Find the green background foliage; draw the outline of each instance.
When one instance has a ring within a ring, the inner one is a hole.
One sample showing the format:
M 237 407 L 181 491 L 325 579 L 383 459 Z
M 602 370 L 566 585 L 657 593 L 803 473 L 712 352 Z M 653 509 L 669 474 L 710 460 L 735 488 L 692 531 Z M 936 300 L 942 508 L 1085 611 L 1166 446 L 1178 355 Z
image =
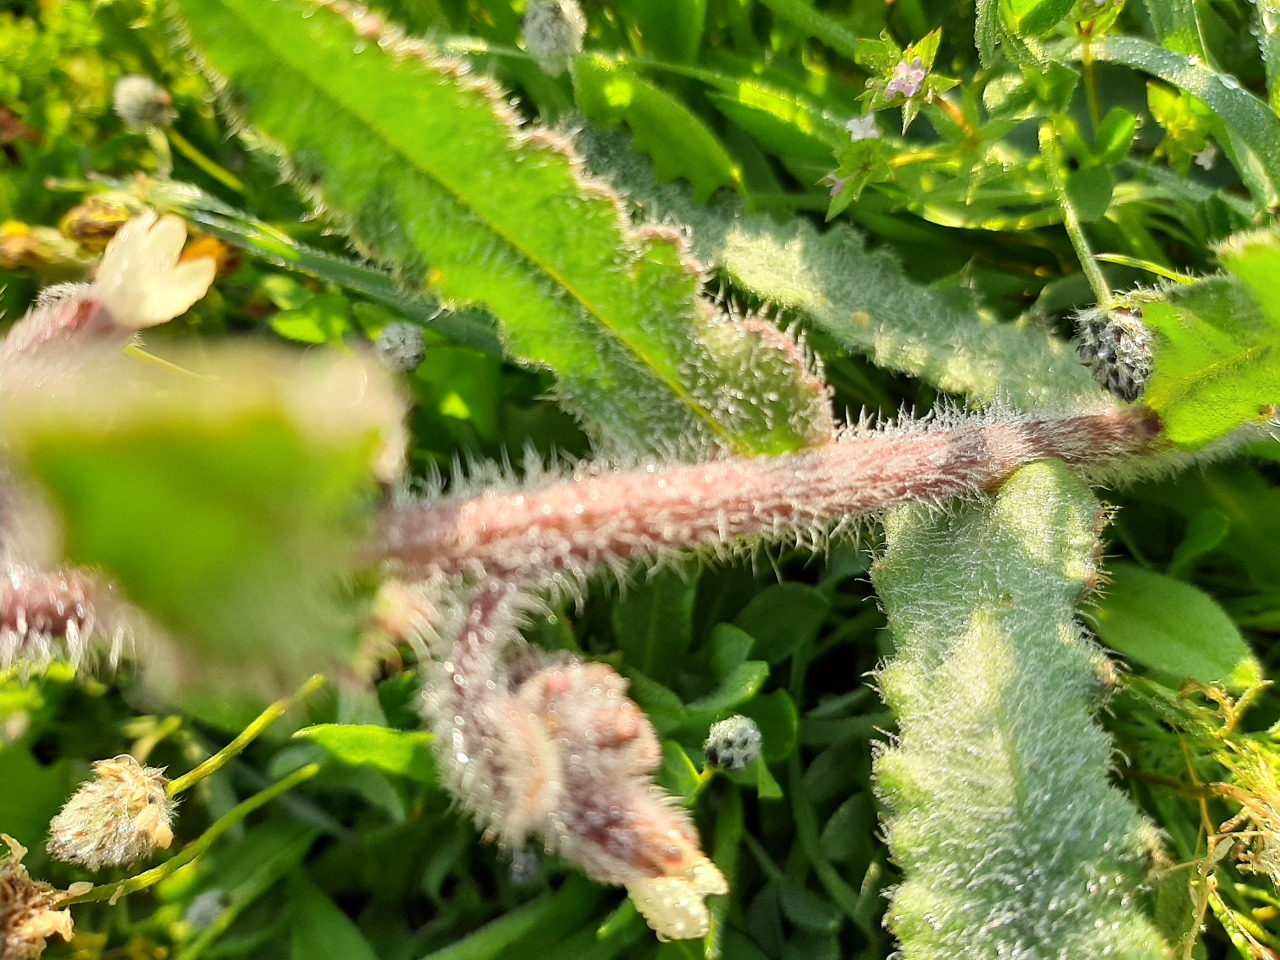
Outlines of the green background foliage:
M 716 449 L 773 455 L 820 438 L 822 400 L 812 377 L 755 333 L 714 320 L 704 298 L 800 330 L 821 359 L 834 410 L 925 411 L 943 394 L 1024 409 L 1093 404 L 1104 399 L 1072 355 L 1069 314 L 1111 295 L 1130 295 L 1158 335 L 1150 400 L 1186 449 L 1218 439 L 1275 401 L 1274 234 L 1279 100 L 1273 4 L 621 0 L 587 6 L 586 51 L 560 75 L 544 70 L 522 47 L 520 2 L 386 0 L 376 5 L 450 64 L 387 57 L 325 9 L 303 16 L 300 4 L 140 0 L 0 4 L 0 296 L 7 317 L 19 317 L 43 282 L 87 275 L 100 244 L 84 226 L 106 198 L 178 211 L 229 247 L 226 270 L 204 302 L 147 341 L 148 350 L 171 356 L 177 342 L 213 347 L 227 336 L 346 352 L 365 347 L 390 323 L 407 319 L 426 328 L 427 360 L 404 378 L 415 477 L 462 462 L 552 454 L 704 455 Z M 418 711 L 413 651 L 384 652 L 371 683 L 341 682 L 274 727 L 181 805 L 175 852 L 267 785 L 316 763 L 321 771 L 147 893 L 76 909 L 79 956 L 886 958 L 885 896 L 956 916 L 936 891 L 914 904 L 924 880 L 954 855 L 904 841 L 901 799 L 883 844 L 872 754 L 897 729 L 902 750 L 945 749 L 956 757 L 958 731 L 906 726 L 908 718 L 962 706 L 931 687 L 913 701 L 883 675 L 896 720 L 866 677 L 912 644 L 911 631 L 886 620 L 867 576 L 881 556 L 878 586 L 907 548 L 870 530 L 820 556 L 781 547 L 726 562 L 592 584 L 581 604 L 564 602 L 527 632 L 548 649 L 571 649 L 613 664 L 664 741 L 661 782 L 692 805 L 706 846 L 734 893 L 712 901 L 717 935 L 708 943 L 658 944 L 620 892 L 596 887 L 537 850 L 512 854 L 483 843 L 435 782 Z M 1100 492 L 1120 508 L 1099 552 L 1115 573 L 1085 597 L 1096 635 L 1127 658 L 1129 674 L 1093 675 L 1085 647 L 1055 651 L 1075 664 L 1055 688 L 1053 670 L 955 663 L 1021 692 L 1008 728 L 1024 732 L 1027 764 L 1046 763 L 1057 729 L 1093 739 L 1079 794 L 1064 790 L 1042 813 L 965 834 L 964 816 L 948 820 L 970 854 L 984 841 L 1011 856 L 1014 844 L 1048 844 L 1068 804 L 1105 807 L 1120 847 L 1088 852 L 1146 888 L 1125 905 L 1135 956 L 1152 956 L 1157 935 L 1197 957 L 1255 957 L 1257 944 L 1280 950 L 1280 901 L 1266 878 L 1225 860 L 1204 866 L 1206 829 L 1216 829 L 1239 809 L 1204 784 L 1256 787 L 1248 771 L 1280 762 L 1270 731 L 1280 700 L 1263 691 L 1227 730 L 1222 697 L 1176 693 L 1184 679 L 1229 685 L 1271 676 L 1280 626 L 1280 454 L 1262 441 L 1207 469 Z M 0 827 L 31 847 L 32 873 L 62 885 L 84 877 L 41 852 L 46 824 L 91 762 L 129 749 L 184 772 L 232 738 L 262 705 L 240 685 L 221 698 L 149 689 L 132 666 L 118 673 L 0 680 Z M 225 582 L 256 587 L 267 599 L 312 594 L 284 589 L 299 554 L 325 557 L 347 518 L 313 477 L 353 490 L 348 449 L 307 460 L 249 448 L 250 428 L 214 447 L 187 417 L 178 438 L 153 430 L 129 468 L 164 480 L 204 457 L 226 465 L 232 481 L 200 481 L 247 514 L 289 515 L 300 490 L 316 496 L 303 536 L 281 554 L 270 525 L 257 525 L 234 548 Z M 932 546 L 901 589 L 952 593 L 947 616 L 1005 652 L 1004 661 L 1055 653 L 1036 631 L 1049 623 L 1070 633 L 1067 588 L 1026 630 L 1009 625 L 1001 556 L 1028 551 L 1037 533 L 991 522 L 980 509 L 896 522 L 965 533 Z M 198 593 L 143 598 L 216 642 L 227 592 L 200 576 L 189 539 L 118 516 L 123 533 L 108 544 L 162 570 L 186 569 Z M 129 474 L 68 433 L 51 446 L 67 502 L 113 502 Z M 170 131 L 128 131 L 109 109 L 113 80 L 142 72 L 171 90 L 178 118 Z M 760 723 L 763 759 L 745 772 L 700 777 L 709 723 L 743 712 Z M 610 187 L 619 204 L 583 182 L 558 146 L 512 136 L 514 122 L 574 135 L 588 176 Z M 1185 866 L 1150 874 L 1134 852 L 1144 829 L 1126 796 L 1164 832 L 1171 861 Z M 889 91 L 899 59 L 930 52 L 928 84 L 916 95 Z M 1021 906 L 1018 922 L 1045 931 L 1082 913 Z M 189 32 L 204 65 L 228 83 L 219 115 L 207 78 L 191 68 Z M 1075 481 L 1051 475 L 1076 505 L 1072 536 L 1093 535 Z M 279 637 L 274 617 L 317 612 L 274 606 L 246 647 Z M 875 110 L 876 140 L 852 142 L 846 122 Z M 1127 759 L 1109 786 L 1101 723 Z M 936 934 L 896 916 L 895 931 L 917 945 Z M 881 597 L 891 622 L 903 607 L 892 590 Z

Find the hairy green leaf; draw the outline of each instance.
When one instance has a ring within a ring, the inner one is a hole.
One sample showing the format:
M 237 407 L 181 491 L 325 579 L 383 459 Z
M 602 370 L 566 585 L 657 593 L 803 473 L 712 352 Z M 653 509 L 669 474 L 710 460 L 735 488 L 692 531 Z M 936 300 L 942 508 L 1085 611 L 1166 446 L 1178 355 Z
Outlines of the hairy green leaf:
M 898 717 L 899 739 L 876 760 L 879 788 L 888 808 L 886 831 L 890 850 L 906 876 L 893 897 L 888 917 L 906 955 L 921 960 L 995 956 L 1098 957 L 1158 960 L 1166 955 L 1160 937 L 1136 904 L 1154 834 L 1129 800 L 1108 781 L 1113 747 L 1092 716 L 1101 653 L 1082 633 L 1073 608 L 1089 574 L 1098 503 L 1066 467 L 1049 461 L 1024 468 L 1007 481 L 991 503 L 965 507 L 943 518 L 916 507 L 895 512 L 886 521 L 887 551 L 872 573 L 895 638 L 898 656 L 880 673 L 880 689 Z
M 1099 398 L 1101 393 L 1069 345 L 1035 325 L 1003 324 L 962 311 L 931 290 L 911 281 L 897 262 L 883 252 L 868 252 L 858 234 L 841 225 L 821 233 L 803 220 L 782 225 L 765 216 L 747 214 L 738 203 L 725 201 L 700 207 L 679 187 L 657 183 L 644 161 L 627 151 L 618 139 L 588 128 L 577 139 L 595 169 L 610 177 L 645 213 L 656 219 L 671 218 L 691 225 L 694 253 L 721 270 L 735 283 L 764 299 L 797 311 L 839 346 L 868 355 L 877 365 L 914 375 L 946 391 L 988 401 L 1001 397 L 1025 409 L 1046 402 Z
M 1142 296 L 1135 297 L 1145 323 L 1155 331 L 1154 370 L 1144 400 L 1163 417 L 1166 437 L 1185 449 L 1196 449 L 1228 433 L 1240 424 L 1264 418 L 1268 404 L 1280 403 L 1280 310 L 1275 301 L 1276 278 L 1280 276 L 1280 233 L 1247 234 L 1232 239 L 1219 250 L 1219 259 L 1229 274 L 1174 288 L 1162 299 L 1149 302 Z
M 252 138 L 280 154 L 293 178 L 353 239 L 414 287 L 430 286 L 446 303 L 481 305 L 497 318 L 512 356 L 554 370 L 564 402 L 608 448 L 650 453 L 717 447 L 741 453 L 775 453 L 822 440 L 830 430 L 823 392 L 788 339 L 767 325 L 718 320 L 699 296 L 699 275 L 673 231 L 631 229 L 608 190 L 580 179 L 569 145 L 541 131 L 522 129 L 494 87 L 344 6 L 293 0 L 176 0 L 194 49 L 221 90 L 228 110 L 253 130 Z M 751 403 L 741 395 L 745 383 L 753 384 Z

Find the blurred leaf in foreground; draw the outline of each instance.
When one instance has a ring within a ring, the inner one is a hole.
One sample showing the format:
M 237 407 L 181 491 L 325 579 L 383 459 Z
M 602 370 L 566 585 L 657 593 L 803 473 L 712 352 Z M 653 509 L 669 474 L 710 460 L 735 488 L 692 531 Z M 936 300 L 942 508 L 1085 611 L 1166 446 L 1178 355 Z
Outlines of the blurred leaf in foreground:
M 364 518 L 361 505 L 376 472 L 388 476 L 398 471 L 400 400 L 376 368 L 357 360 L 226 348 L 205 357 L 180 357 L 180 364 L 195 374 L 142 376 L 137 362 L 116 354 L 89 357 L 75 378 L 51 392 L 47 384 L 7 384 L 2 426 L 18 467 L 45 490 L 63 520 L 63 551 L 67 562 L 103 568 L 134 602 L 191 647 L 167 663 L 159 647 L 145 651 L 148 666 L 165 666 L 186 679 L 218 672 L 280 683 L 315 670 L 355 634 L 336 592 L 337 579 L 348 569 Z

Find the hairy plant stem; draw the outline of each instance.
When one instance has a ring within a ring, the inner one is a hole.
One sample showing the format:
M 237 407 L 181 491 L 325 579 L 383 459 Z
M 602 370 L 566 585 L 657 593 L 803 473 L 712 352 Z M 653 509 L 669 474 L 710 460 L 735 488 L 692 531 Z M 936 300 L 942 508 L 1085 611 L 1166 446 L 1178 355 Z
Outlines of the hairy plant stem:
M 908 503 L 936 503 L 993 490 L 1020 465 L 1052 457 L 1077 465 L 1102 464 L 1148 452 L 1160 427 L 1148 412 L 1135 408 L 1056 418 L 989 415 L 942 424 L 852 433 L 826 445 L 772 458 L 733 458 L 693 464 L 659 465 L 609 472 L 589 470 L 530 489 L 388 508 L 382 514 L 375 558 L 391 561 L 402 577 L 486 577 L 525 587 L 572 580 L 606 568 L 694 548 L 724 545 L 748 536 L 818 543 L 849 520 Z

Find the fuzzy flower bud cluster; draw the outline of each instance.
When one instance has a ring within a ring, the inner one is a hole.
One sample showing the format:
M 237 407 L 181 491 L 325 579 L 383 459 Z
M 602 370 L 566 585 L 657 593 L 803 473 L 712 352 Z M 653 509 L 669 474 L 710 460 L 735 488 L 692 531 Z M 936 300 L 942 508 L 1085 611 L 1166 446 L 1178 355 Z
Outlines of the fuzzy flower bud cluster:
M 654 784 L 651 774 L 661 761 L 661 745 L 647 716 L 626 696 L 626 682 L 608 666 L 538 651 L 521 641 L 517 633 L 519 596 L 507 587 L 486 587 L 461 615 L 461 633 L 435 668 L 424 692 L 424 711 L 436 735 L 437 761 L 448 786 L 496 840 L 517 850 L 534 838 L 600 882 L 625 885 L 637 907 L 661 938 L 678 939 L 705 937 L 710 920 L 704 897 L 728 892 L 724 876 L 702 852 L 689 814 Z
M 8 853 L 0 862 L 0 956 L 6 960 L 35 960 L 42 955 L 48 939 L 56 935 L 69 942 L 73 935 L 73 921 L 69 911 L 57 908 L 61 898 L 51 885 L 32 879 L 22 862 L 27 850 L 11 837 L 0 833 L 0 840 L 8 847 Z
M 105 866 L 130 865 L 149 856 L 159 849 L 168 848 L 172 841 L 173 802 L 166 793 L 167 781 L 161 769 L 143 766 L 131 756 L 123 755 L 94 763 L 95 778 L 82 784 L 51 823 L 47 851 L 56 859 L 98 870 Z
M 395 373 L 410 373 L 420 366 L 426 355 L 425 337 L 421 328 L 415 324 L 404 322 L 390 324 L 380 332 L 375 341 L 374 347 L 378 358 L 385 367 Z

